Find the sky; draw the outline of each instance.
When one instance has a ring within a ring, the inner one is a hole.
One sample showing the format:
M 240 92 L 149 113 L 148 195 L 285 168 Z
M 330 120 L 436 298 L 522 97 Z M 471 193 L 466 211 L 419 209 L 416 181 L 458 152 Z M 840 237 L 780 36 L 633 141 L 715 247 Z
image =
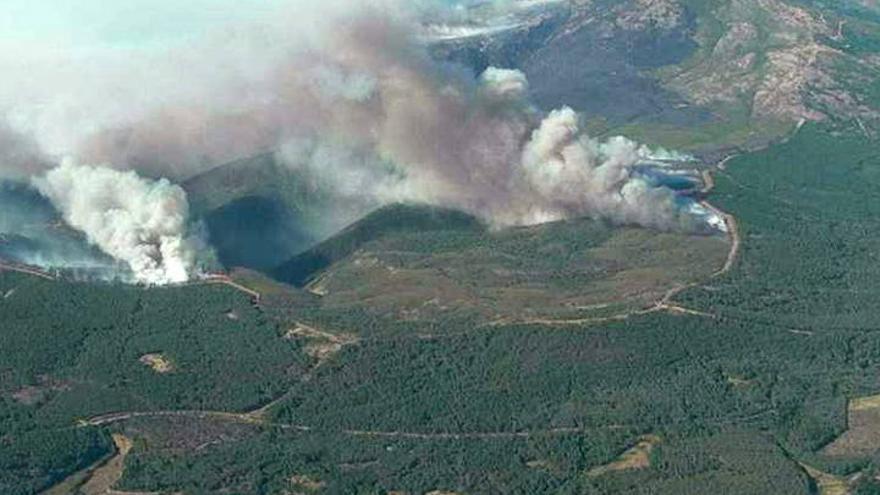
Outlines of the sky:
M 239 25 L 266 20 L 271 22 L 282 7 L 295 15 L 297 9 L 309 10 L 326 3 L 344 3 L 344 0 L 0 0 L 0 30 L 3 34 L 0 44 L 19 46 L 34 46 L 51 47 L 61 45 L 66 49 L 111 48 L 162 48 L 192 37 L 221 29 L 227 25 Z M 509 4 L 514 0 L 407 0 L 401 5 L 441 5 L 445 6 L 488 3 Z M 349 0 L 355 4 L 368 0 Z M 536 0 L 541 3 L 549 0 Z
M 53 156 L 66 156 L 82 145 L 82 138 L 107 129 L 124 127 L 157 111 L 186 104 L 193 108 L 221 106 L 227 109 L 267 94 L 261 86 L 293 48 L 321 36 L 328 13 L 344 11 L 368 2 L 396 11 L 405 6 L 407 11 L 482 0 L 0 0 L 0 75 L 0 119 L 21 135 L 32 136 L 43 150 Z
M 176 41 L 230 24 L 245 21 L 258 21 L 271 16 L 280 6 L 291 3 L 287 0 L 39 0 L 1 0 L 0 5 L 0 29 L 6 42 L 16 43 L 71 44 L 81 47 L 132 47 L 160 45 Z

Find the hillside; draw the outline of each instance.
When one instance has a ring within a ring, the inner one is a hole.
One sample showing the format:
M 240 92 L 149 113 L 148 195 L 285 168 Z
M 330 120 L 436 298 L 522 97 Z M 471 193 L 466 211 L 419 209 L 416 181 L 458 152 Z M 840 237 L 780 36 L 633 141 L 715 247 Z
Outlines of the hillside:
M 623 1 L 587 0 L 565 3 L 550 12 L 538 11 L 516 27 L 499 34 L 440 40 L 433 49 L 438 56 L 466 64 L 478 72 L 489 65 L 520 68 L 529 78 L 533 97 L 544 109 L 569 104 L 593 117 L 596 130 L 625 134 L 669 147 L 684 149 L 705 154 L 732 147 L 758 148 L 789 131 L 798 121 L 861 121 L 865 127 L 874 127 L 878 114 L 874 88 L 880 72 L 876 56 L 880 35 L 880 12 L 874 3 L 852 0 L 829 2 L 806 0 L 629 0 Z
M 311 281 L 324 270 L 362 248 L 364 244 L 390 235 L 412 233 L 420 236 L 435 232 L 460 231 L 482 231 L 484 228 L 477 219 L 456 211 L 417 205 L 391 205 L 373 212 L 349 226 L 337 234 L 304 252 L 286 261 L 274 270 L 275 276 L 280 280 L 298 286 L 302 286 Z
M 668 292 L 711 276 L 722 267 L 731 247 L 723 235 L 691 235 L 653 232 L 645 229 L 613 227 L 600 221 L 582 219 L 530 227 L 494 231 L 486 229 L 474 219 L 458 212 L 418 206 L 399 205 L 380 209 L 319 245 L 291 259 L 274 272 L 278 279 L 306 288 L 321 298 L 315 317 L 323 319 L 353 311 L 374 322 L 369 325 L 380 329 L 382 321 L 399 320 L 429 322 L 452 318 L 476 318 L 480 321 L 528 321 L 545 319 L 575 324 L 593 318 L 601 318 L 651 307 Z

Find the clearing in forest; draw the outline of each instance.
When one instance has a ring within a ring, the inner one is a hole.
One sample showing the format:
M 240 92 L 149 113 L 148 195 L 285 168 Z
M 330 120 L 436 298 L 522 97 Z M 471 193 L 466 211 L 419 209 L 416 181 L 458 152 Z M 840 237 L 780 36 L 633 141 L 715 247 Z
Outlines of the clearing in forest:
M 801 465 L 807 473 L 815 482 L 817 486 L 819 495 L 850 495 L 848 482 L 843 478 L 829 474 L 802 463 Z
M 53 487 L 45 491 L 42 495 L 68 495 L 72 494 L 85 495 L 155 495 L 150 493 L 131 493 L 115 491 L 111 488 L 122 478 L 126 458 L 133 446 L 132 441 L 126 436 L 119 434 L 112 435 L 116 450 L 114 455 L 105 458 L 92 465 L 70 476 Z
M 296 488 L 310 492 L 314 492 L 323 489 L 326 485 L 326 483 L 310 476 L 304 475 L 296 475 L 290 478 L 290 481 Z
M 588 471 L 587 475 L 591 477 L 598 477 L 613 471 L 622 471 L 638 469 L 644 469 L 650 467 L 650 455 L 654 448 L 660 443 L 661 439 L 655 435 L 645 435 L 640 437 L 636 445 L 630 448 L 614 461 L 608 464 L 596 467 Z
M 295 327 L 291 329 L 286 333 L 285 338 L 290 339 L 295 339 L 299 338 L 306 339 L 310 342 L 304 347 L 304 352 L 317 360 L 320 364 L 326 361 L 341 350 L 345 346 L 353 344 L 357 342 L 356 337 L 348 334 L 335 334 L 322 331 L 302 323 L 297 323 Z
M 140 362 L 150 367 L 156 372 L 161 374 L 168 373 L 174 370 L 174 367 L 171 361 L 163 355 L 159 353 L 150 353 L 152 354 L 147 354 L 139 358 Z
M 80 492 L 86 495 L 102 495 L 111 493 L 111 489 L 122 477 L 124 468 L 125 460 L 133 445 L 130 439 L 120 434 L 113 434 L 112 438 L 116 447 L 117 451 L 116 455 L 105 464 L 95 470 L 89 479 L 80 487 Z
M 855 398 L 850 401 L 848 407 L 848 427 L 847 431 L 824 449 L 822 453 L 832 456 L 865 457 L 870 456 L 880 448 L 880 395 Z

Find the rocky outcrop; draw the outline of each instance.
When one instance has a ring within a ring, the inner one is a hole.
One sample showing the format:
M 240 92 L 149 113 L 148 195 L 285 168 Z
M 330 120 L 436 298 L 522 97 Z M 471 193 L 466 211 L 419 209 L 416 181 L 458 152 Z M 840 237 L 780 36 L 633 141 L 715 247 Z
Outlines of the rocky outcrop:
M 833 39 L 839 28 L 837 24 L 831 26 L 820 13 L 780 0 L 731 0 L 713 13 L 725 28 L 723 34 L 715 40 L 705 35 L 700 41 L 703 48 L 699 60 L 666 79 L 666 86 L 683 94 L 694 103 L 705 105 L 730 104 L 744 104 L 753 119 L 795 122 L 801 120 L 817 121 L 840 115 L 867 115 L 874 112 L 860 102 L 840 81 L 853 75 L 839 73 L 840 60 L 846 60 L 850 65 L 871 64 L 866 60 L 860 60 L 829 45 L 828 40 Z

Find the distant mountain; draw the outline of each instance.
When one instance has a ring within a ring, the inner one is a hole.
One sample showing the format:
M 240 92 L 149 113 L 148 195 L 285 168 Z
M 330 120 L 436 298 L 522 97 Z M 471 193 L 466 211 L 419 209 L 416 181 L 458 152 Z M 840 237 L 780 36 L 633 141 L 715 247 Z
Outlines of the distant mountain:
M 556 3 L 543 10 L 533 10 L 531 16 L 523 18 L 516 27 L 500 32 L 490 32 L 485 35 L 440 39 L 432 47 L 436 56 L 467 65 L 479 73 L 489 66 L 518 68 L 526 74 L 530 82 L 534 101 L 546 110 L 567 104 L 580 111 L 602 116 L 617 124 L 641 118 L 680 124 L 704 122 L 710 116 L 706 110 L 686 105 L 683 97 L 662 87 L 657 79 L 642 71 L 682 62 L 698 49 L 695 39 L 696 15 L 688 9 L 670 11 L 662 18 L 643 20 L 636 17 L 636 12 L 625 10 L 623 2 L 614 7 L 587 2 L 583 4 L 565 3 L 563 8 Z
M 697 151 L 709 151 L 732 146 L 757 147 L 787 132 L 800 121 L 846 121 L 870 129 L 880 117 L 875 96 L 880 78 L 880 9 L 876 2 L 853 0 L 836 1 L 812 0 L 575 0 L 553 3 L 543 9 L 529 10 L 507 29 L 463 32 L 468 35 L 436 37 L 432 52 L 439 57 L 467 65 L 477 73 L 490 65 L 518 68 L 529 77 L 533 99 L 544 108 L 569 105 L 588 114 L 599 132 L 623 133 L 659 144 Z

